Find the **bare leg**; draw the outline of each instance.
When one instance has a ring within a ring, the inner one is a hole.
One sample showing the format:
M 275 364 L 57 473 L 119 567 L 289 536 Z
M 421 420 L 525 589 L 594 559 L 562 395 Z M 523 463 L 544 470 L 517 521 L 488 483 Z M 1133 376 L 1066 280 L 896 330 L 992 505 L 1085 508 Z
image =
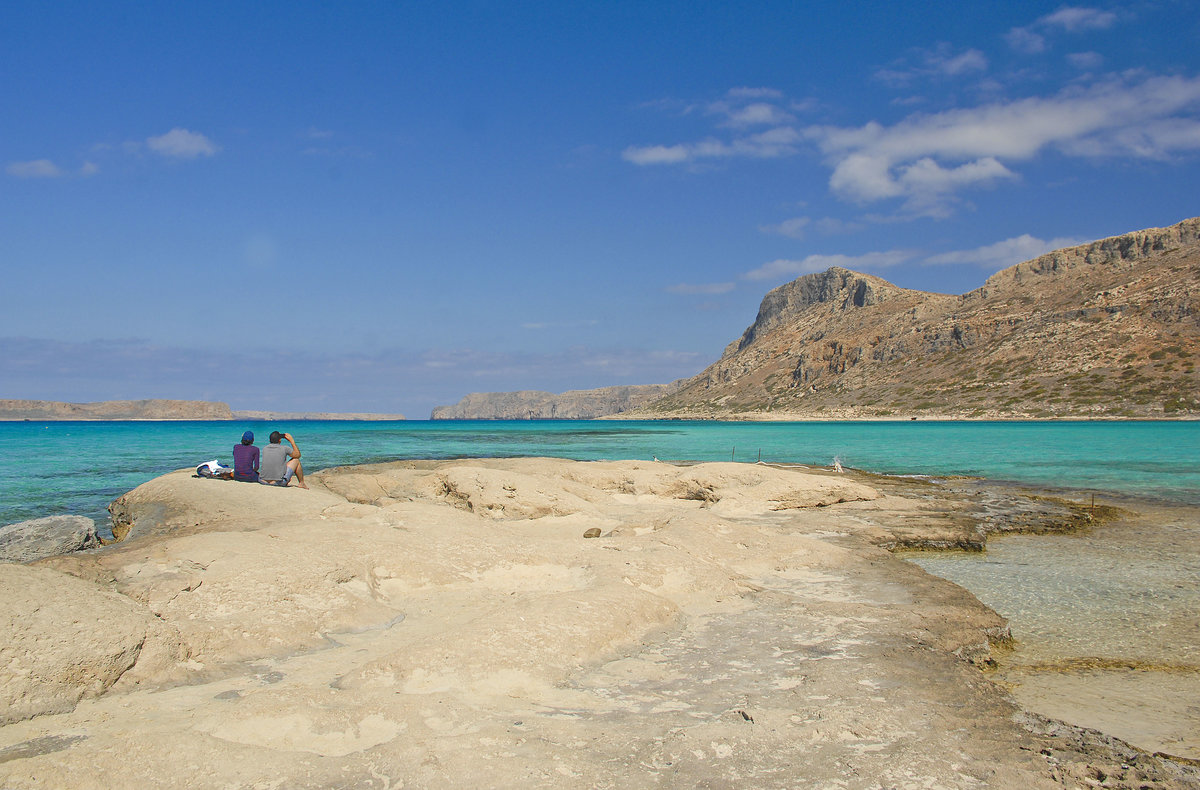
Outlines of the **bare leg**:
M 287 464 L 288 467 L 293 470 L 296 481 L 297 479 L 298 487 L 306 489 L 308 488 L 304 481 L 304 477 L 302 465 L 300 459 L 290 459 Z

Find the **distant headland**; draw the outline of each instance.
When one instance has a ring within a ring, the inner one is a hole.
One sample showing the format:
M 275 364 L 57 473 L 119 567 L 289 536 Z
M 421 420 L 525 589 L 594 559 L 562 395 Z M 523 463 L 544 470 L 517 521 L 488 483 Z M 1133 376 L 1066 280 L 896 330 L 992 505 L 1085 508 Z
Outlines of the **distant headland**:
M 242 420 L 404 420 L 404 415 L 392 414 L 308 412 L 234 411 L 227 403 L 211 401 L 158 399 L 105 401 L 84 403 L 77 403 L 37 400 L 0 399 L 0 421 L 60 421 L 185 420 L 208 420 L 219 421 Z

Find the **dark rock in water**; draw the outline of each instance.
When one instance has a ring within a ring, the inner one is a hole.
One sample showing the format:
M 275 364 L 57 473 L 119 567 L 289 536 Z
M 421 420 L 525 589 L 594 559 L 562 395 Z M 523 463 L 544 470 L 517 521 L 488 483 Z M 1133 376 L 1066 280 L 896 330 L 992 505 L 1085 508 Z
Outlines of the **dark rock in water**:
M 0 527 L 0 562 L 23 563 L 85 549 L 101 546 L 93 519 L 81 516 L 63 515 L 40 518 Z

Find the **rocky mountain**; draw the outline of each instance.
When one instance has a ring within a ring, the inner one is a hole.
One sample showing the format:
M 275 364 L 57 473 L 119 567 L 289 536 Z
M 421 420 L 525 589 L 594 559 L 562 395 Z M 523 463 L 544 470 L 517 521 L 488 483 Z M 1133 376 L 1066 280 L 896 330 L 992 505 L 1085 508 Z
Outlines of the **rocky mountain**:
M 876 277 L 838 268 L 800 278 L 767 293 L 754 323 L 709 367 L 674 392 L 627 414 L 631 417 L 758 419 L 955 417 L 959 418 L 1200 417 L 1200 380 L 1195 369 L 1200 353 L 1200 217 L 1163 229 L 1149 229 L 1053 252 L 996 273 L 980 289 L 958 296 L 903 289 Z
M 441 406 L 434 409 L 430 418 L 435 420 L 458 419 L 590 419 L 602 416 L 618 415 L 671 393 L 681 385 L 682 381 L 664 385 L 639 385 L 615 386 L 598 389 L 570 391 L 560 394 L 538 391 L 527 391 L 492 393 L 470 393 L 453 406 Z
M 228 420 L 233 418 L 230 408 L 226 403 L 205 401 L 151 399 L 147 400 L 127 400 L 86 403 L 73 403 L 37 400 L 0 400 L 0 420 Z

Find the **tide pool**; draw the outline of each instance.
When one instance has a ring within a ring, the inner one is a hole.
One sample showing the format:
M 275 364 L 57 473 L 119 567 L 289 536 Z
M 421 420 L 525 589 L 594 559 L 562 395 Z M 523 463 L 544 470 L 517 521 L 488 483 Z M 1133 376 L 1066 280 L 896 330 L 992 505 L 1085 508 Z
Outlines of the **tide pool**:
M 289 431 L 297 438 L 307 472 L 334 466 L 407 459 L 478 457 L 546 456 L 586 460 L 639 459 L 799 463 L 829 466 L 836 459 L 846 466 L 884 474 L 967 475 L 1050 488 L 1079 489 L 1200 506 L 1200 422 L 821 422 L 781 423 L 638 421 L 401 421 L 171 422 L 0 422 L 0 525 L 53 514 L 80 514 L 106 523 L 106 505 L 115 497 L 159 475 L 214 459 L 232 464 L 232 448 L 244 429 L 252 430 L 261 446 L 272 429 Z

